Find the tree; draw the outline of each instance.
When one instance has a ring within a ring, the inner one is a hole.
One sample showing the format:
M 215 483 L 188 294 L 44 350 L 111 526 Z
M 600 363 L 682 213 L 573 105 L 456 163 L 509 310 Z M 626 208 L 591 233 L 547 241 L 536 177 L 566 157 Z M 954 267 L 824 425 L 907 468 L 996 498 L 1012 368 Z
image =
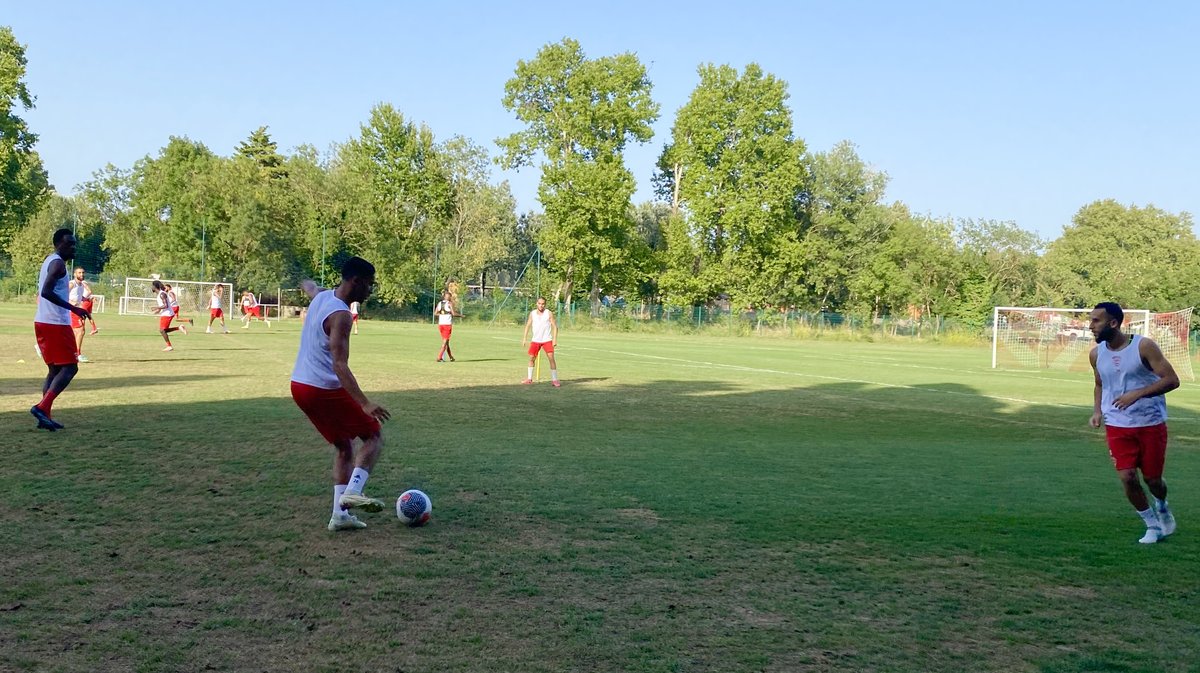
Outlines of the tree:
M 442 156 L 428 127 L 410 122 L 389 104 L 379 104 L 372 109 L 369 122 L 361 126 L 361 135 L 341 147 L 336 172 L 343 216 L 339 226 L 349 249 L 372 258 L 378 270 L 378 295 L 381 300 L 402 302 L 416 299 L 415 287 L 437 285 L 432 276 L 432 249 L 436 235 L 452 212 L 453 204 L 452 185 Z
M 286 179 L 288 175 L 284 157 L 277 152 L 277 144 L 271 139 L 266 126 L 259 126 L 246 140 L 239 144 L 236 150 L 237 156 L 250 160 L 255 164 L 266 178 L 273 180 Z
M 788 304 L 799 270 L 796 261 L 798 239 L 794 203 L 802 184 L 804 143 L 794 137 L 786 84 L 752 63 L 740 74 L 729 65 L 699 67 L 700 82 L 678 114 L 672 130 L 672 142 L 664 151 L 657 180 L 661 194 L 671 193 L 673 212 L 682 212 L 686 221 L 687 242 L 677 236 L 668 239 L 694 252 L 695 256 L 669 254 L 672 266 L 663 286 L 672 296 L 711 299 L 728 292 L 737 304 Z
M 635 187 L 632 175 L 625 167 L 623 153 L 628 142 L 647 142 L 653 135 L 651 124 L 658 116 L 659 107 L 651 98 L 651 84 L 639 59 L 632 52 L 588 60 L 577 41 L 568 39 L 544 46 L 532 61 L 519 61 L 513 78 L 506 83 L 503 105 L 526 124 L 526 129 L 497 141 L 503 151 L 502 164 L 510 169 L 531 165 L 536 154 L 543 156 L 539 196 L 549 225 L 542 230 L 538 241 L 550 265 L 562 275 L 561 297 L 570 302 L 577 281 L 588 281 L 593 312 L 599 310 L 601 286 L 626 274 L 630 260 L 626 245 L 634 233 L 628 212 Z
M 485 149 L 462 136 L 455 136 L 441 146 L 452 187 L 453 203 L 447 225 L 438 239 L 438 265 L 441 278 L 477 278 L 482 287 L 486 280 L 486 272 L 496 263 L 502 260 L 514 241 L 517 223 L 515 200 L 506 181 L 494 186 L 489 181 L 489 166 L 491 161 Z
M 15 113 L 14 107 L 19 106 L 18 110 L 31 110 L 34 106 L 34 99 L 24 81 L 27 63 L 24 46 L 17 42 L 11 28 L 0 25 L 0 250 L 5 250 L 11 236 L 39 211 L 49 195 L 50 189 L 48 177 L 40 158 L 34 149 L 38 136 L 30 131 L 25 121 Z
M 842 142 L 826 153 L 816 153 L 806 158 L 809 181 L 806 189 L 798 192 L 797 204 L 805 228 L 798 246 L 797 256 L 802 269 L 801 278 L 806 287 L 804 294 L 816 309 L 842 310 L 851 300 L 850 277 L 865 264 L 875 246 L 881 245 L 890 234 L 889 219 L 883 215 L 881 203 L 887 183 L 887 175 L 870 167 L 858 156 L 853 144 Z
M 1193 222 L 1190 213 L 1173 214 L 1151 206 L 1124 206 L 1111 199 L 1096 201 L 1081 208 L 1059 238 L 1050 244 L 1042 260 L 1046 283 L 1044 291 L 1049 302 L 1072 307 L 1089 307 L 1101 301 L 1115 301 L 1124 306 L 1160 311 L 1168 311 L 1195 305 L 1200 301 L 1200 246 L 1193 232 Z

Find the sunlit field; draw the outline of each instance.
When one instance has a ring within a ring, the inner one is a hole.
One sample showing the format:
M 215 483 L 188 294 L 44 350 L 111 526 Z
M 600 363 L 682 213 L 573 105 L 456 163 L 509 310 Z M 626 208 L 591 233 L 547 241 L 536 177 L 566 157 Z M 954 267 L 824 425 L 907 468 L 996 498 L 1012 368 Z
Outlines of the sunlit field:
M 89 362 L 53 409 L 65 431 L 38 431 L 27 409 L 38 401 L 45 368 L 34 352 L 31 306 L 1 305 L 0 310 L 0 515 L 0 671 L 505 671 L 522 672 L 941 671 L 1200 671 L 1200 459 L 1200 387 L 1189 382 L 1169 396 L 1172 438 L 1166 474 L 1180 530 L 1158 546 L 1136 544 L 1144 528 L 1120 491 L 1100 432 L 1086 426 L 1093 400 L 1090 373 L 992 371 L 986 347 L 563 331 L 558 358 L 564 386 L 526 385 L 520 327 L 469 323 L 455 327 L 454 363 L 436 364 L 439 339 L 434 325 L 365 321 L 352 342 L 351 363 L 364 389 L 394 414 L 367 493 L 392 502 L 406 488 L 421 488 L 434 500 L 433 523 L 406 529 L 390 511 L 366 516 L 366 531 L 328 533 L 331 451 L 291 401 L 287 387 L 301 326 L 295 321 L 176 337 L 176 352 L 163 354 L 153 318 L 99 314 L 101 333 L 84 341 Z

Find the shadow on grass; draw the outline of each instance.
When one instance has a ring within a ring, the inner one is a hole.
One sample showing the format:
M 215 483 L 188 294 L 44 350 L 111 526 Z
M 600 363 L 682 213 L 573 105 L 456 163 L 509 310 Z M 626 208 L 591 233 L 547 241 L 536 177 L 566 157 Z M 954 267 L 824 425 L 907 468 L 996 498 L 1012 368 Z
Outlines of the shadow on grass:
M 77 392 L 86 392 L 130 387 L 149 386 L 158 386 L 179 382 L 194 383 L 245 376 L 239 373 L 217 374 L 176 375 L 169 374 L 99 378 L 86 376 L 88 364 L 81 365 L 80 372 L 72 381 L 64 395 L 64 399 Z M 27 396 L 35 398 L 41 395 L 41 390 L 45 377 L 0 378 L 0 396 Z M 197 359 L 195 358 L 177 358 L 181 359 Z M 158 360 L 147 360 L 154 363 Z
M 366 490 L 389 499 L 410 486 L 424 489 L 434 499 L 434 525 L 409 531 L 384 514 L 364 517 L 371 527 L 354 535 L 328 534 L 330 450 L 289 398 L 281 397 L 70 408 L 69 393 L 55 406 L 68 431 L 37 434 L 26 411 L 0 414 L 22 451 L 4 450 L 0 510 L 9 525 L 0 543 L 1 605 L 21 605 L 0 617 L 0 662 L 20 670 L 336 670 L 351 658 L 359 670 L 627 671 L 844 670 L 901 672 L 1030 669 L 1065 641 L 1083 652 L 1108 644 L 1100 624 L 1122 624 L 1154 582 L 1140 557 L 1126 570 L 1104 554 L 1104 539 L 1077 543 L 1043 531 L 1065 516 L 1042 501 L 1094 458 L 1061 448 L 1081 438 L 1076 410 L 1048 406 L 1012 414 L 1004 402 L 959 383 L 882 388 L 852 382 L 752 391 L 721 381 L 660 381 L 627 386 L 596 378 L 567 380 L 561 389 L 516 384 L 367 392 L 392 412 L 385 449 Z M 1200 645 L 1186 618 L 1159 617 L 1151 640 L 1123 642 L 1122 655 L 1149 668 L 1181 658 Z M 1200 574 L 1188 558 L 1158 558 L 1155 576 L 1171 576 L 1176 586 L 1196 586 Z M 1187 591 L 1160 598 L 1160 615 L 1190 615 Z M 116 379 L 115 386 L 171 379 L 149 376 Z M 1038 545 L 1042 557 L 1023 564 L 1020 550 Z M 1046 584 L 1066 586 L 1047 601 Z

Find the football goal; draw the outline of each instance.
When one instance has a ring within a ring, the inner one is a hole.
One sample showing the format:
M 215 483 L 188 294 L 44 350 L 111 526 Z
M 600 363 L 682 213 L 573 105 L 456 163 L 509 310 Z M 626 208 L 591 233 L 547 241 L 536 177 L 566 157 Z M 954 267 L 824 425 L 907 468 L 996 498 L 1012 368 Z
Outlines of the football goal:
M 992 367 L 1050 369 L 1085 371 L 1090 369 L 1088 355 L 1095 343 L 1089 327 L 1090 309 L 1078 309 L 1035 307 L 996 307 L 993 313 L 992 336 Z M 1195 381 L 1189 349 L 1189 334 L 1192 308 L 1168 313 L 1153 313 L 1144 309 L 1125 309 L 1123 329 L 1128 333 L 1146 336 L 1156 341 L 1181 378 Z
M 209 312 L 212 289 L 218 285 L 223 287 L 222 307 L 227 320 L 237 318 L 238 314 L 230 310 L 238 306 L 237 298 L 233 297 L 233 286 L 229 283 L 219 283 L 158 279 L 162 283 L 171 285 L 180 306 L 180 315 L 207 316 Z M 126 278 L 124 296 L 119 298 L 119 315 L 151 315 L 156 313 L 157 292 L 152 285 L 154 278 Z

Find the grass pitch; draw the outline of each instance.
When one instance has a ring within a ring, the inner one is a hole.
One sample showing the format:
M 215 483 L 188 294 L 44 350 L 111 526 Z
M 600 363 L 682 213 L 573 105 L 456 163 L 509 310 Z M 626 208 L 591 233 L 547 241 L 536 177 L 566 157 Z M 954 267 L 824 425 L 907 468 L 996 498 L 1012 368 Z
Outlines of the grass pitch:
M 100 314 L 101 333 L 84 341 L 91 359 L 53 409 L 67 431 L 37 432 L 27 409 L 38 400 L 45 369 L 33 351 L 32 306 L 0 305 L 0 670 L 31 671 L 879 671 L 1200 671 L 1200 501 L 1200 387 L 1189 383 L 1169 396 L 1172 438 L 1166 473 L 1180 532 L 1157 546 L 1137 545 L 1141 524 L 1121 493 L 1099 431 L 1090 429 L 1091 379 L 1089 373 L 991 371 L 985 348 L 574 332 L 560 335 L 562 387 L 518 385 L 526 372 L 519 328 L 464 324 L 454 329 L 456 363 L 435 364 L 439 340 L 435 326 L 366 321 L 352 340 L 352 365 L 364 389 L 392 411 L 384 452 L 366 491 L 392 501 L 406 488 L 422 488 L 434 499 L 433 525 L 408 530 L 390 514 L 365 515 L 366 531 L 329 534 L 331 452 L 290 400 L 287 382 L 298 342 L 299 322 L 176 337 L 176 352 L 164 353 L 152 319 Z

